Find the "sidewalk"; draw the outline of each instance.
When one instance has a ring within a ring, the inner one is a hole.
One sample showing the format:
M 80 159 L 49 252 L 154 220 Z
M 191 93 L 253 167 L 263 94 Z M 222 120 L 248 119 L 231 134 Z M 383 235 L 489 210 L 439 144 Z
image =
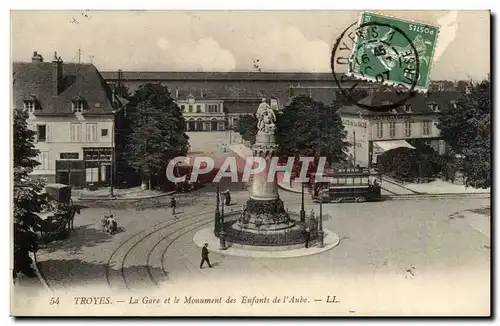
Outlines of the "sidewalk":
M 154 190 L 142 190 L 141 187 L 133 187 L 135 188 L 119 189 L 113 188 L 113 193 L 116 200 L 125 199 L 141 199 L 158 197 L 171 195 L 176 192 L 173 191 L 169 192 L 165 192 Z M 104 187 L 92 191 L 87 189 L 75 190 L 72 191 L 72 195 L 73 199 L 88 200 L 97 199 L 95 200 L 111 199 L 110 192 L 110 187 Z
M 234 144 L 229 146 L 229 149 L 236 153 L 238 155 L 243 158 L 251 157 L 253 156 L 253 152 L 251 148 L 248 147 L 243 144 Z
M 446 193 L 477 193 L 490 194 L 490 188 L 486 189 L 478 189 L 470 187 L 466 187 L 460 184 L 454 184 L 446 182 L 439 179 L 428 183 L 416 184 L 409 183 L 403 185 L 407 188 L 417 192 L 433 194 Z
M 292 180 L 291 182 L 286 182 L 282 179 L 284 179 L 284 172 L 277 172 L 277 180 L 278 186 L 285 190 L 292 192 L 299 193 L 303 192 L 302 191 L 302 184 L 303 183 Z M 308 195 L 308 188 L 306 184 L 304 184 L 304 193 Z

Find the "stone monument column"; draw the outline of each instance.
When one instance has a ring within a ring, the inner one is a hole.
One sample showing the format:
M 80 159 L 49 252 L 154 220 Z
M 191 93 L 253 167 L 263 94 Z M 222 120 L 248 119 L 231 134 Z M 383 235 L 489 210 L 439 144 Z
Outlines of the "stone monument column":
M 277 146 L 274 133 L 276 117 L 274 111 L 264 98 L 256 113 L 258 120 L 258 132 L 256 136 L 256 141 L 252 148 L 254 157 L 258 157 L 263 158 L 266 162 L 266 166 L 263 171 L 253 176 L 253 179 L 250 194 L 250 198 L 247 202 L 245 211 L 240 219 L 233 227 L 238 229 L 266 231 L 266 230 L 271 232 L 291 227 L 293 225 L 284 207 L 283 203 L 279 197 L 276 176 L 271 176 L 272 178 L 268 182 L 269 167 L 272 157 L 276 156 Z
M 254 175 L 252 185 L 250 198 L 257 200 L 274 200 L 279 199 L 277 183 L 274 176 L 270 176 L 273 177 L 269 183 L 268 178 L 271 160 L 276 154 L 277 146 L 274 140 L 274 134 L 270 134 L 260 131 L 259 131 L 256 137 L 256 142 L 253 147 L 253 157 L 259 157 L 265 160 L 266 165 L 264 171 Z

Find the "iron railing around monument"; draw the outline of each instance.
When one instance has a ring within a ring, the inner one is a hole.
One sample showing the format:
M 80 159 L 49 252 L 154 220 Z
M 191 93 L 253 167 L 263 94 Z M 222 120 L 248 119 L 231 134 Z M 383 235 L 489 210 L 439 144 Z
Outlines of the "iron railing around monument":
M 242 210 L 237 210 L 224 213 L 224 230 L 226 233 L 226 241 L 229 243 L 234 243 L 242 245 L 263 246 L 285 246 L 296 245 L 305 243 L 305 235 L 304 231 L 306 227 L 310 227 L 310 242 L 315 241 L 318 236 L 316 221 L 306 220 L 306 224 L 300 222 L 299 214 L 293 213 L 294 223 L 300 226 L 299 228 L 292 228 L 283 230 L 283 232 L 271 233 L 266 233 L 263 228 L 261 233 L 257 227 L 257 233 L 254 233 L 234 228 L 231 226 L 236 222 L 237 222 L 243 212 Z M 219 233 L 221 230 L 220 223 L 215 223 L 214 232 L 215 236 L 219 237 Z

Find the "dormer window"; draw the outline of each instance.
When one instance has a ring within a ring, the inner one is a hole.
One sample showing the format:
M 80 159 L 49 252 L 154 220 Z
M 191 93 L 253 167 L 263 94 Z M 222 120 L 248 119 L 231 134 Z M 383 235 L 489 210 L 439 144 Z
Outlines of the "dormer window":
M 405 104 L 404 107 L 404 109 L 406 113 L 410 113 L 412 112 L 411 105 L 409 104 Z
M 37 100 L 35 96 L 31 95 L 25 98 L 23 102 L 24 106 L 24 110 L 30 113 L 35 113 L 36 107 L 37 109 Z
M 76 102 L 73 102 L 73 111 L 78 113 L 82 113 L 84 109 L 84 103 L 80 101 Z
M 72 99 L 72 111 L 76 113 L 80 113 L 84 112 L 85 106 L 85 100 L 80 96 L 76 96 L 76 97 Z
M 35 102 L 33 101 L 25 101 L 24 104 L 24 110 L 29 112 L 30 113 L 34 113 L 35 111 Z

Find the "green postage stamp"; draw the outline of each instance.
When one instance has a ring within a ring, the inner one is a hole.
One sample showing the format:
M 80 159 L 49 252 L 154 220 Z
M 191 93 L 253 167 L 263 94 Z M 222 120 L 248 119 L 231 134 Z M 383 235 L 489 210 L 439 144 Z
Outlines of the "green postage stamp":
M 438 41 L 439 27 L 426 24 L 368 12 L 363 12 L 360 16 L 357 27 L 354 47 L 350 59 L 347 74 L 349 76 L 393 86 L 402 91 L 414 91 L 427 92 L 430 78 L 430 74 L 434 52 Z

